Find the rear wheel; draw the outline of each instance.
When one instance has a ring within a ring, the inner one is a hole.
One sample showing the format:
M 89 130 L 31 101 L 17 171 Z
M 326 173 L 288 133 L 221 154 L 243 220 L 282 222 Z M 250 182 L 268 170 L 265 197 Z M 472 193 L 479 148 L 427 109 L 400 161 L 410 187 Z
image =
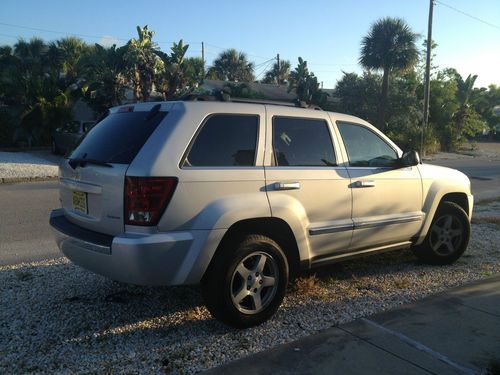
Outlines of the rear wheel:
M 470 225 L 468 217 L 464 210 L 458 205 L 452 202 L 445 201 L 440 204 L 434 217 L 424 242 L 419 246 L 413 248 L 414 254 L 421 260 L 429 264 L 438 265 L 450 264 L 457 261 L 467 248 L 470 236 Z
M 260 324 L 269 319 L 278 309 L 285 295 L 289 272 L 287 259 L 280 247 L 276 242 L 267 237 L 259 235 L 250 235 L 234 246 L 228 244 L 216 255 L 202 283 L 204 298 L 208 309 L 215 318 L 229 325 L 239 328 L 245 328 Z

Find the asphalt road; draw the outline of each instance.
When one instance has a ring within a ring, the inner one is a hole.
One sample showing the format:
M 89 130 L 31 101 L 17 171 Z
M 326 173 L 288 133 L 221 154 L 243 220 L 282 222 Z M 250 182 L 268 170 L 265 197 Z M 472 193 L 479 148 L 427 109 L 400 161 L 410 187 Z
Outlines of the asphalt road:
M 37 182 L 33 183 L 8 184 L 0 185 L 0 206 L 1 210 L 0 223 L 0 265 L 12 264 L 47 259 L 61 256 L 53 239 L 48 220 L 50 212 L 53 208 L 59 207 L 57 182 Z M 468 159 L 458 160 L 439 160 L 431 163 L 459 169 L 471 178 L 473 194 L 478 198 L 500 197 L 500 161 L 495 161 Z
M 0 265 L 12 264 L 47 259 L 61 256 L 59 251 L 54 241 L 48 221 L 50 212 L 54 207 L 59 207 L 57 182 L 35 182 L 33 183 L 7 184 L 0 184 L 0 206 L 1 210 L 0 223 Z
M 448 160 L 425 161 L 426 163 L 444 166 L 460 170 L 470 178 L 472 190 L 476 201 L 482 199 L 495 198 L 500 196 L 500 160 L 479 159 L 452 159 Z

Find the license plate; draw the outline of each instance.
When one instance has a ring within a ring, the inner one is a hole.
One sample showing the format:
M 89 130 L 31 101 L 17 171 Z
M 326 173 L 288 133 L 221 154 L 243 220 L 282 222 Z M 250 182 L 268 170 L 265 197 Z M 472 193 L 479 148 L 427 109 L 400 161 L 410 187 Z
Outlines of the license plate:
M 74 190 L 72 194 L 72 198 L 73 210 L 81 212 L 86 214 L 88 213 L 87 206 L 87 193 L 83 192 L 75 191 Z

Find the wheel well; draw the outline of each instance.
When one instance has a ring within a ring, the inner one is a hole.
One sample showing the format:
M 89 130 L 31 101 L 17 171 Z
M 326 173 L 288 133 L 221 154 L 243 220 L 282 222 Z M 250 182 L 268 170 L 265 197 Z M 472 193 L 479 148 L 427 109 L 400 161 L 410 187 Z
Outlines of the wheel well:
M 242 240 L 245 236 L 252 234 L 258 234 L 266 236 L 272 239 L 278 243 L 287 257 L 290 269 L 290 278 L 292 279 L 299 272 L 300 264 L 300 255 L 295 237 L 290 227 L 284 220 L 277 218 L 256 218 L 238 221 L 228 229 L 218 246 L 208 268 L 209 269 L 221 248 L 226 245 L 231 243 L 235 244 Z
M 467 214 L 468 216 L 469 212 L 469 205 L 467 195 L 464 193 L 448 193 L 442 197 L 441 202 L 446 201 L 452 202 L 458 204 Z

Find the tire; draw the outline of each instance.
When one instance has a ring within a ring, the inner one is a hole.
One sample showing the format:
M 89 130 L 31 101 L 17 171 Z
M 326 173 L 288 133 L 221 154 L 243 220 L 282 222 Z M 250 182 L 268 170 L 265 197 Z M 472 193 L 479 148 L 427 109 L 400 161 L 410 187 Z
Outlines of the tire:
M 460 258 L 467 248 L 470 237 L 470 224 L 469 219 L 465 211 L 458 205 L 452 202 L 445 201 L 440 204 L 437 210 L 425 239 L 421 245 L 412 248 L 414 254 L 422 261 L 428 264 L 435 265 L 445 265 L 453 263 Z
M 238 328 L 245 328 L 261 324 L 270 318 L 278 309 L 285 295 L 289 276 L 289 268 L 287 258 L 278 244 L 270 238 L 260 235 L 248 235 L 240 243 L 223 245 L 214 258 L 202 282 L 203 296 L 207 307 L 213 317 L 228 325 Z

